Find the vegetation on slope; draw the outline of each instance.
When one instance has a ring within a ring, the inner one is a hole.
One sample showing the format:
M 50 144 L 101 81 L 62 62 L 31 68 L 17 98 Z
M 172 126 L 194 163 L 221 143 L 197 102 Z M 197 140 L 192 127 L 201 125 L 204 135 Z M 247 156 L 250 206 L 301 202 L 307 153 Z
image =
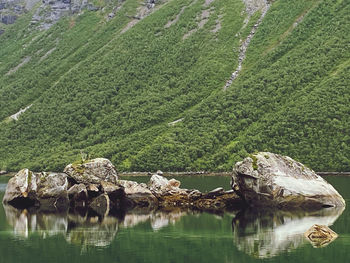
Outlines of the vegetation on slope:
M 350 150 L 349 69 L 349 6 L 346 1 L 289 1 L 279 0 L 274 2 L 250 44 L 241 74 L 225 93 L 222 88 L 236 66 L 239 41 L 235 36 L 242 28 L 244 17 L 241 12 L 245 5 L 239 0 L 215 1 L 206 8 L 203 1 L 171 0 L 122 34 L 140 4 L 137 0 L 127 0 L 114 18 L 107 22 L 102 12 L 86 12 L 82 15 L 65 19 L 46 32 L 37 32 L 27 27 L 30 15 L 25 16 L 0 37 L 0 120 L 5 120 L 20 109 L 33 104 L 17 121 L 3 121 L 0 125 L 0 168 L 11 170 L 28 167 L 34 170 L 44 169 L 59 170 L 66 164 L 75 160 L 82 149 L 93 156 L 109 157 L 120 170 L 135 170 L 144 171 L 160 169 L 176 171 L 193 170 L 230 170 L 234 163 L 251 152 L 264 150 L 290 155 L 317 170 L 350 170 Z M 210 16 L 202 29 L 198 26 L 204 9 L 210 11 Z M 29 61 L 15 72 L 6 74 L 26 57 L 30 57 Z M 176 23 L 168 28 L 164 26 L 179 14 L 183 7 L 186 7 Z M 221 28 L 218 32 L 211 32 L 220 18 Z M 199 29 L 184 40 L 183 35 L 194 29 Z M 174 125 L 167 124 L 180 118 L 184 119 Z

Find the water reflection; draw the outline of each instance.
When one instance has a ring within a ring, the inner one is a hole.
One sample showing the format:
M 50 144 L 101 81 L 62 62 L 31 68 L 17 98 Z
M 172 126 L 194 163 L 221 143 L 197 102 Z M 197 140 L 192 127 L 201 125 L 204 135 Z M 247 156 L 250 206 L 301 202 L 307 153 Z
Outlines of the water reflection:
M 171 224 L 175 224 L 181 218 L 191 212 L 180 209 L 172 209 L 168 211 L 162 210 L 158 210 L 149 212 L 140 210 L 135 210 L 131 211 L 125 215 L 123 220 L 121 223 L 122 226 L 128 228 L 133 227 L 141 223 L 149 222 L 151 227 L 155 232 Z
M 43 238 L 56 235 L 63 235 L 66 241 L 69 243 L 85 247 L 93 246 L 98 247 L 106 247 L 115 239 L 119 227 L 126 228 L 134 227 L 139 224 L 149 222 L 151 228 L 155 231 L 174 223 L 187 214 L 187 211 L 180 210 L 160 211 L 161 210 L 153 211 L 139 209 L 110 216 L 103 217 L 92 215 L 87 211 L 72 211 L 59 214 L 58 213 L 52 214 L 36 211 L 20 210 L 8 205 L 4 205 L 7 221 L 13 228 L 13 235 L 17 238 L 22 239 L 26 239 L 33 234 L 41 236 Z
M 213 217 L 207 217 L 208 221 L 201 221 L 200 212 L 196 211 L 177 209 L 168 211 L 160 210 L 137 209 L 123 213 L 102 217 L 91 214 L 87 211 L 69 211 L 59 214 L 49 214 L 36 211 L 20 210 L 16 209 L 11 206 L 4 206 L 7 221 L 13 228 L 13 234 L 16 238 L 25 239 L 34 234 L 44 238 L 61 234 L 68 243 L 80 246 L 83 250 L 89 247 L 108 247 L 116 238 L 118 231 L 122 228 L 135 228 L 142 223 L 142 227 L 156 231 L 168 226 L 177 228 L 186 226 L 178 222 L 184 219 L 187 223 L 191 222 L 188 226 L 191 231 L 196 228 L 199 232 L 198 223 L 206 227 L 200 230 L 199 235 L 211 228 L 208 224 L 212 224 Z M 304 236 L 304 232 L 308 230 L 314 224 L 326 225 L 331 226 L 343 212 L 344 208 L 332 209 L 311 212 L 302 211 L 294 212 L 280 211 L 270 212 L 242 211 L 237 214 L 224 214 L 228 221 L 222 223 L 230 228 L 230 222 L 232 217 L 232 224 L 234 244 L 239 250 L 257 258 L 267 258 L 275 256 L 285 251 L 291 251 L 308 242 Z M 189 221 L 184 218 L 188 215 L 198 215 Z M 216 231 L 215 235 L 219 236 L 223 234 Z M 225 233 L 229 234 L 229 230 Z
M 26 210 L 19 210 L 11 206 L 4 206 L 6 217 L 8 222 L 13 228 L 13 233 L 16 237 L 21 238 L 27 238 L 32 233 L 37 233 L 44 237 L 56 235 L 68 231 L 68 222 L 67 217 L 63 214 L 34 214 L 30 213 Z
M 238 249 L 256 258 L 267 258 L 275 256 L 284 251 L 291 251 L 299 247 L 308 241 L 305 239 L 304 234 L 312 225 L 317 224 L 331 226 L 344 211 L 344 207 L 339 208 L 330 208 L 312 212 L 302 211 L 295 211 L 291 212 L 285 211 L 265 211 L 258 212 L 249 210 L 243 211 L 236 216 L 232 221 L 232 225 L 234 238 L 234 242 Z

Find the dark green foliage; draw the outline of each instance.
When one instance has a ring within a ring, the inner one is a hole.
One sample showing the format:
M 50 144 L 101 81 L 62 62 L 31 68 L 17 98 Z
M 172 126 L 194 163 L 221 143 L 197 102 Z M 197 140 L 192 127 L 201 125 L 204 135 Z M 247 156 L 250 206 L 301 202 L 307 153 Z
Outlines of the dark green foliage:
M 130 21 L 139 5 L 136 0 L 127 0 L 113 20 L 106 22 L 102 12 L 86 12 L 82 15 L 65 19 L 46 32 L 38 32 L 25 26 L 30 20 L 30 14 L 23 17 L 0 36 L 0 124 L 0 169 L 17 170 L 21 168 L 62 170 L 65 165 L 79 158 L 81 150 L 93 157 L 110 158 L 119 170 L 131 170 L 146 171 L 159 169 L 176 171 L 195 170 L 230 170 L 235 162 L 255 151 L 270 151 L 288 155 L 317 170 L 350 170 L 350 132 L 349 47 L 350 37 L 348 33 L 350 8 L 346 1 L 275 1 L 250 44 L 241 74 L 225 93 L 222 88 L 236 66 L 238 53 L 239 40 L 235 35 L 240 31 L 245 17 L 240 15 L 244 5 L 240 0 L 213 1 L 211 14 L 207 23 L 187 39 L 181 39 L 187 32 L 197 27 L 196 19 L 204 8 L 201 0 L 186 8 L 177 23 L 168 28 L 163 28 L 168 21 L 175 18 L 182 8 L 192 2 L 188 0 L 173 0 L 125 32 L 120 33 Z M 30 104 L 34 105 L 16 121 L 8 121 L 8 117 Z M 27 57 L 31 60 L 11 75 L 5 75 Z M 219 33 L 211 32 L 219 15 L 223 15 Z M 293 29 L 293 23 L 304 16 L 303 20 Z M 167 124 L 180 118 L 184 120 L 173 125 Z M 42 59 L 49 50 L 53 53 Z

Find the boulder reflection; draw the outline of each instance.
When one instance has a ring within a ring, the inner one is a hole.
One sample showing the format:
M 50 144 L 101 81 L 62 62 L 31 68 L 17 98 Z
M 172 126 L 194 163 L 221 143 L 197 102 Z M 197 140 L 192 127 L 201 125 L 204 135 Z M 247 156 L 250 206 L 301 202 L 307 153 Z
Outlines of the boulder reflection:
M 30 213 L 27 209 L 21 210 L 17 209 L 11 206 L 6 205 L 4 208 L 6 216 L 8 222 L 13 228 L 13 233 L 16 237 L 23 238 L 28 238 L 31 233 L 39 233 L 43 237 L 55 235 L 62 233 L 66 233 L 68 230 L 68 222 L 67 218 L 65 214 L 52 214 Z
M 126 228 L 130 228 L 142 223 L 149 223 L 150 227 L 155 231 L 174 223 L 189 212 L 178 209 L 167 211 L 158 211 L 138 209 L 126 212 L 103 217 L 92 214 L 87 211 L 67 211 L 63 213 L 45 213 L 38 211 L 33 211 L 25 209 L 21 210 L 8 205 L 4 205 L 7 221 L 13 228 L 13 234 L 16 238 L 23 239 L 27 239 L 33 234 L 38 235 L 44 238 L 57 235 L 62 235 L 68 243 L 81 246 L 83 249 L 90 246 L 99 247 L 105 247 L 110 245 L 112 241 L 116 238 L 119 227 Z
M 193 212 L 185 210 L 179 208 L 175 208 L 167 211 L 165 210 L 143 211 L 142 209 L 135 209 L 125 214 L 124 218 L 121 224 L 124 228 L 128 228 L 133 227 L 139 224 L 149 222 L 151 228 L 155 231 L 159 230 L 171 224 L 175 224 L 179 219 L 188 214 Z
M 258 211 L 247 210 L 239 213 L 232 221 L 232 226 L 234 238 L 234 242 L 238 249 L 256 258 L 267 258 L 275 256 L 284 251 L 291 251 L 308 242 L 303 235 L 312 225 L 317 224 L 331 226 L 342 213 L 345 207 L 340 208 L 329 208 L 318 211 Z

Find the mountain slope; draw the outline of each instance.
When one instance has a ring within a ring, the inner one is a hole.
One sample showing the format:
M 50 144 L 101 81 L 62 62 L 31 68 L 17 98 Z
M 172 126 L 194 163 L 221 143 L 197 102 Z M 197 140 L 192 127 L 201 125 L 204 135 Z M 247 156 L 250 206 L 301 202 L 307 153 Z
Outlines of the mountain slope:
M 22 16 L 0 36 L 0 120 L 0 168 L 12 170 L 27 167 L 34 169 L 61 169 L 65 164 L 78 158 L 81 150 L 91 155 L 111 158 L 119 170 L 225 170 L 230 170 L 234 162 L 253 151 L 271 151 L 293 156 L 317 170 L 350 170 L 349 88 L 349 4 L 345 1 L 274 1 L 251 40 L 239 75 L 224 92 L 223 87 L 238 65 L 240 41 L 248 35 L 260 12 L 258 8 L 247 23 L 249 13 L 241 0 L 204 1 L 174 0 L 159 2 L 152 9 L 135 0 L 127 0 L 96 11 L 84 10 L 80 13 L 64 17 L 48 30 L 40 31 L 29 25 L 32 17 L 30 12 Z M 7 118 L 29 105 L 33 105 L 15 121 Z M 116 13 L 111 19 L 110 10 Z

